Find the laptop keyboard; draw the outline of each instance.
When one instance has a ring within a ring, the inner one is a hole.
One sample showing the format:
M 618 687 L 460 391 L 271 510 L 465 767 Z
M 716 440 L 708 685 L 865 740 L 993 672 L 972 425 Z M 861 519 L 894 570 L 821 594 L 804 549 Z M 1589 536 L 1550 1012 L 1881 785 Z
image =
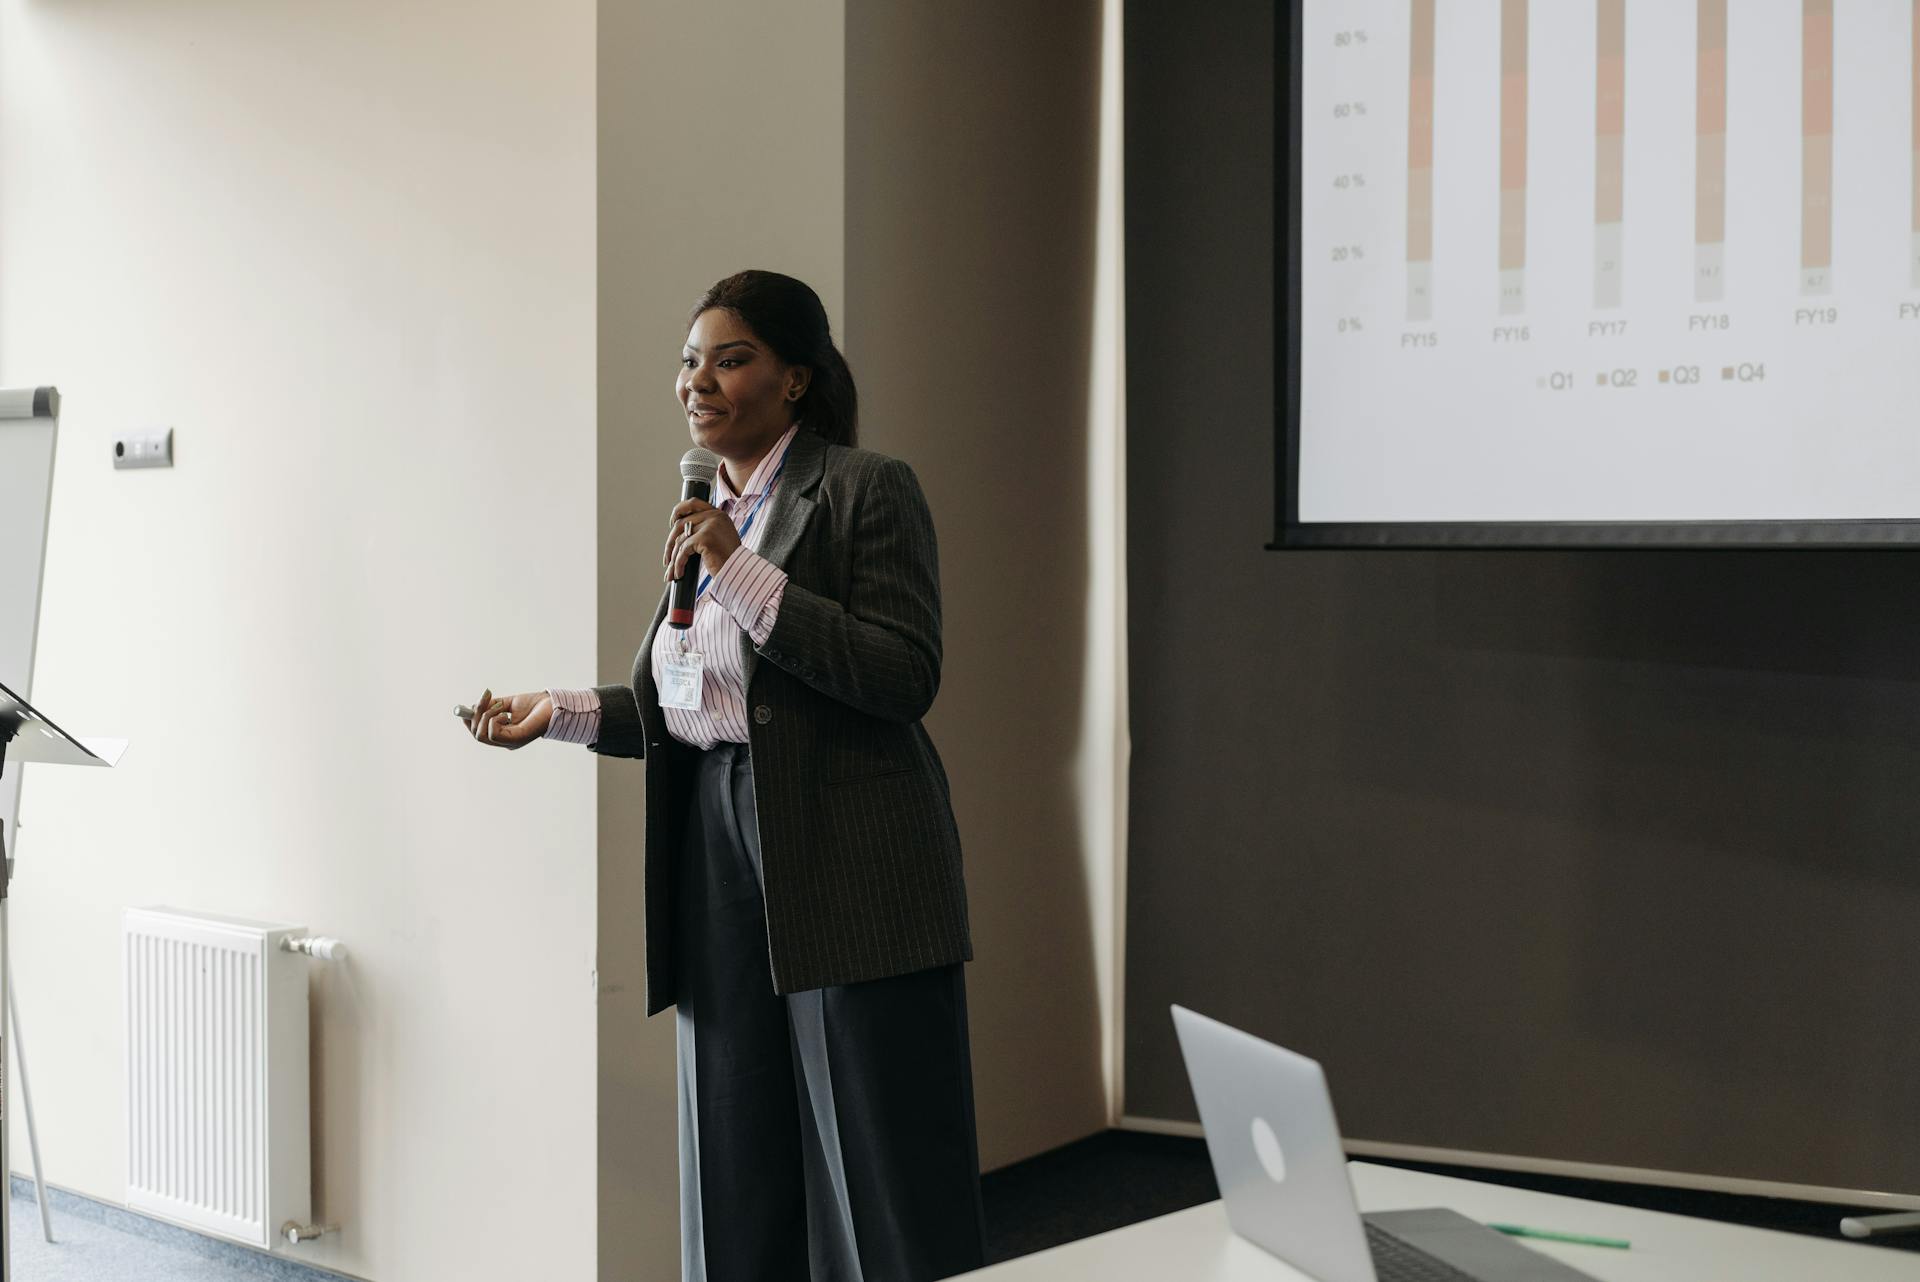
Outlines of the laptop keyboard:
M 1365 1226 L 1368 1244 L 1379 1282 L 1477 1282 L 1472 1276 L 1410 1245 L 1403 1240 L 1369 1221 Z

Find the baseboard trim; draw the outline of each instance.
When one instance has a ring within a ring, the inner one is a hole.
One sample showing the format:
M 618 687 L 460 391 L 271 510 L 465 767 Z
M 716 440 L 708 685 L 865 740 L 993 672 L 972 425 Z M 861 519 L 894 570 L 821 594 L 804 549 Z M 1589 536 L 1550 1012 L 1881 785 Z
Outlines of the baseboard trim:
M 1139 1117 L 1122 1114 L 1116 1129 L 1141 1133 L 1167 1135 L 1189 1138 L 1204 1138 L 1204 1131 L 1200 1123 Z
M 1824 1203 L 1871 1210 L 1920 1210 L 1920 1195 L 1809 1185 L 1524 1156 L 1351 1139 L 1343 1143 L 1350 1157 L 1368 1157 L 1671 1188 Z M 1120 1130 L 1198 1138 L 1204 1135 L 1203 1127 L 1193 1122 L 1122 1116 Z
M 359 1278 L 214 1237 L 83 1194 L 48 1184 L 47 1193 L 55 1240 L 60 1240 L 60 1217 L 80 1219 L 209 1259 L 243 1267 L 272 1282 L 365 1282 Z M 15 1173 L 11 1178 L 11 1197 L 31 1205 L 35 1200 L 35 1184 L 30 1178 Z M 19 1221 L 23 1231 L 40 1234 L 37 1216 Z

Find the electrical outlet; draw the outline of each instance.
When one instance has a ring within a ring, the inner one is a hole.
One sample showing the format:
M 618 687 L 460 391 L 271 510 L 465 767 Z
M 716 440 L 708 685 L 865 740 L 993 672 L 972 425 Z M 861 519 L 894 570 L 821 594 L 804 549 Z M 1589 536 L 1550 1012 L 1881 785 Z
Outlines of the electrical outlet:
M 150 431 L 131 433 L 117 440 L 114 445 L 114 467 L 118 470 L 141 468 L 169 468 L 173 466 L 173 429 L 157 429 Z

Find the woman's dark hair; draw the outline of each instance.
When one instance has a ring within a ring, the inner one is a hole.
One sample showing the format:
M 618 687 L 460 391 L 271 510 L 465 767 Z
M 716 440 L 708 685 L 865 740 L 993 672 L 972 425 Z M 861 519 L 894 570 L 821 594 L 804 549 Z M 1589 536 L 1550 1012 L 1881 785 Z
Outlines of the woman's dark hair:
M 704 312 L 718 307 L 735 313 L 786 364 L 810 368 L 812 374 L 807 391 L 798 399 L 796 415 L 806 428 L 831 443 L 851 446 L 856 444 L 858 407 L 854 378 L 844 358 L 832 342 L 827 315 L 816 292 L 802 281 L 779 273 L 749 269 L 720 280 L 702 295 L 689 316 L 689 327 Z

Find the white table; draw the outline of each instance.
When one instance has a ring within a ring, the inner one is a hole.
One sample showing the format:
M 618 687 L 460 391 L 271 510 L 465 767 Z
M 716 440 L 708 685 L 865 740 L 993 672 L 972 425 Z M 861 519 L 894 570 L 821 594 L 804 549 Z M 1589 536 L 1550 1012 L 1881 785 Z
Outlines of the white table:
M 1920 1282 L 1920 1254 L 1758 1229 L 1357 1162 L 1350 1167 L 1361 1209 L 1368 1212 L 1444 1205 L 1476 1219 L 1631 1240 L 1630 1251 L 1524 1239 L 1525 1245 L 1555 1256 L 1605 1282 Z M 1311 1282 L 1307 1277 L 1230 1232 L 1222 1203 L 1217 1201 L 964 1275 L 990 1282 L 1076 1282 L 1126 1282 L 1130 1279 L 1177 1282 Z

